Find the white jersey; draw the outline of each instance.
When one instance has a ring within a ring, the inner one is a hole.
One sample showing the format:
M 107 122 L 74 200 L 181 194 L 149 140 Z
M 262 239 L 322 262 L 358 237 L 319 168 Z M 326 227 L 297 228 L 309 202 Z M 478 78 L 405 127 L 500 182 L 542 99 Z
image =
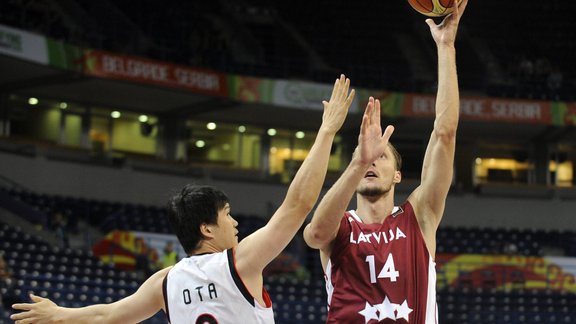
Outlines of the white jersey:
M 267 291 L 263 288 L 263 297 L 266 303 L 266 307 L 261 306 L 248 291 L 237 272 L 235 266 L 233 250 L 229 249 L 223 252 L 191 256 L 179 261 L 168 273 L 163 282 L 163 291 L 167 317 L 169 322 L 173 324 L 188 323 L 205 323 L 209 324 L 214 323 L 224 324 L 229 323 L 274 323 L 274 317 L 271 302 Z

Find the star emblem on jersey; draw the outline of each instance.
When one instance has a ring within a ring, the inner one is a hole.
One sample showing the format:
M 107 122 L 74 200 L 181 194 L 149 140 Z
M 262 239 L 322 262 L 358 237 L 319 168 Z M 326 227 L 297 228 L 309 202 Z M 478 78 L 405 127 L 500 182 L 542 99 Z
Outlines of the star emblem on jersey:
M 365 317 L 365 324 L 366 324 L 372 319 L 380 321 L 387 319 L 398 320 L 403 319 L 407 322 L 409 322 L 409 315 L 413 310 L 408 305 L 406 300 L 401 304 L 391 303 L 387 296 L 381 304 L 371 305 L 370 303 L 366 302 L 365 308 L 358 313 Z

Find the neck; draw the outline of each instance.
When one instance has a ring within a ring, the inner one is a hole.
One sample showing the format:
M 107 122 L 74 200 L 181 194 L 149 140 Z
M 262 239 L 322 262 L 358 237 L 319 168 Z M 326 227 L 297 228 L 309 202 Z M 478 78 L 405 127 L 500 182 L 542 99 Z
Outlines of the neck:
M 218 248 L 209 242 L 205 241 L 201 243 L 200 247 L 199 247 L 193 251 L 190 255 L 196 255 L 214 253 L 218 253 L 223 251 L 222 249 Z
M 383 195 L 376 197 L 367 197 L 357 194 L 357 207 L 356 211 L 357 215 L 361 218 L 363 222 L 367 224 L 382 223 L 386 217 L 390 215 L 394 207 L 394 196 L 392 191 L 390 191 Z

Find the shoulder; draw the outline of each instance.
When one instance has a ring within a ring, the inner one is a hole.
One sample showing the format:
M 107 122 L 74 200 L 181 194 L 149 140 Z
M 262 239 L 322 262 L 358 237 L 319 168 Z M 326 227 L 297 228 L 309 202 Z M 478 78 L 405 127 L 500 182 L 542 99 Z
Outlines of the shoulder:
M 160 270 L 155 273 L 147 279 L 137 291 L 136 295 L 141 296 L 145 298 L 151 298 L 157 302 L 163 301 L 163 288 L 164 280 L 169 272 L 173 267 L 172 266 Z
M 396 209 L 392 214 L 392 215 L 407 214 L 415 214 L 414 208 L 412 204 L 409 200 L 407 200 L 401 204 L 397 206 L 396 205 Z
M 164 279 L 170 271 L 171 270 L 175 267 L 173 266 L 169 266 L 158 271 L 151 276 L 148 280 L 154 280 L 154 281 L 158 280 L 163 281 Z
M 424 203 L 422 203 L 423 200 L 421 199 L 422 191 L 420 186 L 413 191 L 407 199 L 403 206 L 405 206 L 415 215 L 419 218 L 426 214 L 426 207 Z

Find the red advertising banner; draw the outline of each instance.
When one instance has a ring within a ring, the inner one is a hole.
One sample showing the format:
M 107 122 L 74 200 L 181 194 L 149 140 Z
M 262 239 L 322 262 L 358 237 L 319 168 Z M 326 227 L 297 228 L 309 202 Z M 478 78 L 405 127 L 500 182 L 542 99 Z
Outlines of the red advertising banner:
M 226 78 L 225 74 L 208 70 L 183 66 L 130 56 L 117 54 L 101 51 L 96 51 L 88 50 L 84 52 L 84 71 L 86 74 L 105 78 L 109 78 L 141 83 L 146 83 L 160 86 L 183 89 L 206 94 L 218 96 L 227 96 L 228 94 Z
M 552 107 L 550 102 L 545 101 L 508 99 L 464 97 L 460 101 L 460 117 L 464 120 L 519 123 L 532 124 L 552 124 Z M 426 117 L 433 117 L 435 110 L 435 96 L 426 96 L 422 95 L 406 94 L 403 103 L 401 115 L 405 116 Z

